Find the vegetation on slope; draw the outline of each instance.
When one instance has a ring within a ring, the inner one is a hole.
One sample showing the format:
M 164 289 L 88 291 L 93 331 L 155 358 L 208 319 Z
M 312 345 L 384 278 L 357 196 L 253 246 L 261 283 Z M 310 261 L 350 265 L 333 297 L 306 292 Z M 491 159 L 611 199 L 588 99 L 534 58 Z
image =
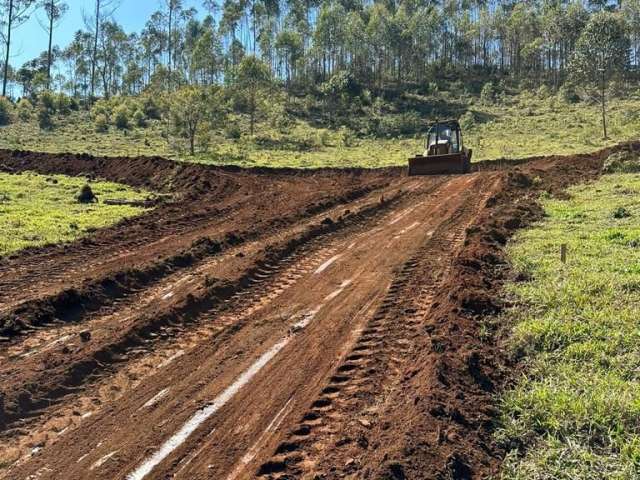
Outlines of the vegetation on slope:
M 640 191 L 640 174 L 612 174 L 595 183 L 570 189 L 570 200 L 544 200 L 547 218 L 537 226 L 518 235 L 509 249 L 514 265 L 528 280 L 511 285 L 510 290 L 519 305 L 509 314 L 517 319 L 511 338 L 511 347 L 523 360 L 524 373 L 515 386 L 504 395 L 502 403 L 502 425 L 499 436 L 510 451 L 503 467 L 503 479 L 631 479 L 640 476 L 640 251 L 640 207 L 636 200 Z M 568 259 L 566 265 L 560 262 L 560 243 L 568 244 Z
M 94 203 L 79 203 L 76 197 L 86 183 L 86 179 L 61 175 L 42 175 L 29 172 L 18 174 L 0 173 L 0 257 L 28 247 L 71 241 L 95 229 L 112 225 L 124 218 L 140 214 L 145 208 L 127 205 L 105 205 L 104 199 L 136 201 L 147 199 L 148 193 L 134 190 L 126 186 L 109 182 L 92 182 L 90 186 L 98 201 Z
M 544 89 L 534 92 L 527 91 L 516 95 L 504 93 L 492 102 L 446 92 L 424 96 L 407 94 L 395 102 L 372 101 L 359 107 L 358 114 L 348 119 L 348 125 L 332 127 L 322 122 L 318 111 L 322 106 L 302 99 L 291 99 L 285 104 L 275 104 L 260 116 L 254 135 L 250 135 L 249 116 L 239 113 L 230 113 L 226 121 L 215 128 L 198 135 L 196 156 L 190 156 L 188 140 L 173 131 L 171 119 L 158 119 L 146 116 L 139 125 L 132 120 L 135 113 L 144 111 L 131 99 L 100 102 L 91 114 L 81 110 L 71 110 L 53 115 L 54 129 L 40 129 L 34 108 L 27 114 L 14 111 L 12 124 L 2 128 L 0 148 L 19 149 L 52 152 L 74 152 L 110 156 L 158 155 L 181 160 L 218 164 L 234 164 L 243 166 L 338 167 L 356 166 L 373 167 L 405 164 L 408 157 L 423 151 L 426 125 L 437 118 L 460 118 L 466 145 L 474 149 L 474 159 L 518 158 L 536 155 L 582 153 L 625 140 L 636 138 L 640 127 L 640 96 L 633 95 L 611 101 L 609 108 L 609 141 L 602 141 L 599 105 L 586 102 L 573 103 Z M 128 127 L 121 129 L 111 122 L 97 132 L 95 121 L 99 114 L 111 119 L 123 104 L 130 104 Z

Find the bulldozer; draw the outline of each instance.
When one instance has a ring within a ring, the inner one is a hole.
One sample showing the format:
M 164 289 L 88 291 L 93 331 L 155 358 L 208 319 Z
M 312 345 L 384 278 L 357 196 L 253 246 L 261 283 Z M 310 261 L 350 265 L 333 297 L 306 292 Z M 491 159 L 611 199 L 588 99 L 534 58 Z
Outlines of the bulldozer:
M 409 158 L 408 176 L 419 175 L 456 174 L 470 173 L 472 150 L 464 147 L 460 125 L 456 120 L 436 122 L 428 130 L 424 154 Z

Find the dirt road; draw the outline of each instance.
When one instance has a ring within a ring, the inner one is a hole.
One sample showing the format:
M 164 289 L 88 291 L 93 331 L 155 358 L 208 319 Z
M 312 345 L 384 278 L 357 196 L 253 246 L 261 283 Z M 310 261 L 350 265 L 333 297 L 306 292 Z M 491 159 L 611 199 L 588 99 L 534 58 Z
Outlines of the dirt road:
M 136 185 L 142 171 L 150 187 L 174 192 L 175 200 L 141 216 L 64 247 L 47 247 L 22 254 L 0 263 L 0 326 L 4 342 L 0 343 L 0 479 L 73 479 L 418 478 L 436 478 L 444 472 L 455 478 L 469 478 L 494 469 L 500 452 L 488 439 L 491 396 L 499 369 L 493 369 L 494 346 L 480 342 L 475 319 L 496 305 L 485 293 L 496 289 L 500 250 L 509 232 L 536 216 L 533 198 L 538 188 L 553 188 L 566 161 L 538 160 L 524 169 L 477 172 L 469 175 L 405 178 L 399 170 L 291 172 L 238 171 L 174 166 L 161 160 L 123 159 L 119 169 L 101 160 L 0 154 L 6 169 L 93 174 Z M 576 158 L 584 178 L 597 174 L 599 155 L 586 162 Z

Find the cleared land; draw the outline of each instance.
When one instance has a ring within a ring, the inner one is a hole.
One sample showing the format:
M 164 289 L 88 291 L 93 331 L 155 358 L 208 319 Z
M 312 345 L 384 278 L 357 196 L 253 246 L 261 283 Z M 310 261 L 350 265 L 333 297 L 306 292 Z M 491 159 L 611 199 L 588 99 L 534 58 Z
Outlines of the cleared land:
M 97 231 L 81 241 L 29 251 L 0 263 L 0 379 L 0 478 L 207 478 L 388 477 L 428 478 L 482 476 L 496 471 L 503 453 L 492 435 L 494 392 L 506 373 L 495 347 L 483 340 L 481 317 L 495 312 L 505 267 L 502 249 L 511 231 L 540 216 L 536 201 L 540 191 L 558 192 L 571 183 L 596 177 L 609 150 L 590 155 L 545 158 L 508 164 L 483 164 L 471 175 L 406 178 L 402 169 L 364 170 L 248 170 L 175 163 L 157 158 L 105 159 L 82 156 L 0 152 L 0 162 L 15 171 L 34 170 L 46 175 L 87 173 L 134 187 L 172 193 L 174 200 L 131 220 Z

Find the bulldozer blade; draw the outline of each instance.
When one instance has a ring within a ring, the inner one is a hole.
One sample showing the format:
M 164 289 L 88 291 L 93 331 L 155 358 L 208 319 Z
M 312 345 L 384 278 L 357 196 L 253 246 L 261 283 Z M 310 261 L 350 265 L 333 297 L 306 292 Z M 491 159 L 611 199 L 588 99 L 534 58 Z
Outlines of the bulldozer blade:
M 417 156 L 409 159 L 409 169 L 408 173 L 410 176 L 417 175 L 457 174 L 469 173 L 470 169 L 470 157 L 462 153 L 430 156 Z

